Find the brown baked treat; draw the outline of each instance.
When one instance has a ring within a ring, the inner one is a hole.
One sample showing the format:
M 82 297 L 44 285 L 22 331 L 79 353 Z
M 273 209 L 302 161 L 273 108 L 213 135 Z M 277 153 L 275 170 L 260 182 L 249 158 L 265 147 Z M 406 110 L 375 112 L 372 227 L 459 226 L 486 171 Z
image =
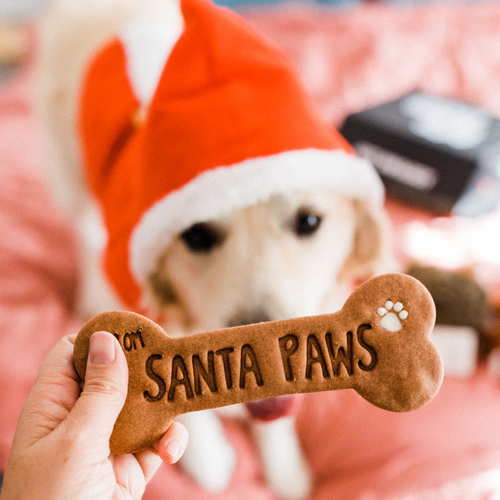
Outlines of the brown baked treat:
M 139 315 L 127 312 L 104 313 L 90 320 L 80 332 L 75 343 L 74 362 L 79 375 L 84 379 L 90 335 L 103 330 L 114 334 L 125 352 L 130 370 L 128 396 L 111 438 L 111 452 L 116 453 L 136 452 L 149 446 L 167 430 L 173 418 L 184 413 L 287 394 L 352 388 L 374 405 L 388 410 L 401 412 L 417 409 L 431 400 L 441 385 L 443 370 L 441 357 L 429 338 L 436 318 L 434 304 L 426 288 L 414 278 L 400 274 L 391 274 L 375 278 L 358 287 L 339 313 L 228 328 L 176 339 L 168 337 L 158 325 Z

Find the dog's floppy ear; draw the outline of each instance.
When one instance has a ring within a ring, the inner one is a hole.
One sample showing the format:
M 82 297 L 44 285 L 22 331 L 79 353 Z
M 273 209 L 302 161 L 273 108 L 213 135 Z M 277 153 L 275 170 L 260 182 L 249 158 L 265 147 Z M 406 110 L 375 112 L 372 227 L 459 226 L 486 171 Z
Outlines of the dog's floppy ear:
M 340 280 L 357 281 L 363 281 L 379 274 L 396 271 L 396 262 L 392 252 L 392 242 L 389 218 L 382 207 L 356 200 L 354 205 L 356 220 L 356 229 L 353 248 L 339 275 Z

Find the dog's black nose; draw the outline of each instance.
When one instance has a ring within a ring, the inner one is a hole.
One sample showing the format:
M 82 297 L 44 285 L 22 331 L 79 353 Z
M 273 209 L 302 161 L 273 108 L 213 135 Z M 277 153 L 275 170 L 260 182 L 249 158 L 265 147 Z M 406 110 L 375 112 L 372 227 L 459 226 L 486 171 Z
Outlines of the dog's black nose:
M 260 310 L 254 311 L 243 311 L 233 316 L 227 323 L 228 327 L 240 326 L 250 324 L 262 322 L 271 321 L 272 318 L 264 311 Z

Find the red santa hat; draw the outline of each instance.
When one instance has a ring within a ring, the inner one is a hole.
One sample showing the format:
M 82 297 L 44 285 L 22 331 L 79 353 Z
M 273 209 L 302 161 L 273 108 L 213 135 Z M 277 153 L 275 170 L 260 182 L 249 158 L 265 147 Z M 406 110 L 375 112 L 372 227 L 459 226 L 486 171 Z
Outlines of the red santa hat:
M 383 189 L 379 177 L 369 163 L 357 157 L 343 137 L 319 118 L 294 69 L 284 54 L 233 12 L 216 6 L 208 0 L 181 0 L 182 17 L 170 16 L 174 21 L 169 28 L 158 19 L 139 20 L 129 25 L 94 58 L 88 70 L 82 92 L 79 120 L 84 156 L 90 185 L 101 205 L 108 233 L 105 266 L 109 279 L 127 306 L 138 307 L 141 289 L 156 266 L 161 254 L 175 236 L 194 223 L 215 219 L 232 210 L 251 205 L 275 195 L 320 188 L 331 188 L 343 194 L 377 204 L 383 201 Z

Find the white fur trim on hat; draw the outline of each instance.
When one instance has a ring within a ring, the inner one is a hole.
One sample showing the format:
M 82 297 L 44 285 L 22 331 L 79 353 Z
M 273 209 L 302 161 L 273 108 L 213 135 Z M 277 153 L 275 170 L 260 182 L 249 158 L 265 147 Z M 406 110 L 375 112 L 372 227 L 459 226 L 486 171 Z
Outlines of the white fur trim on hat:
M 174 237 L 195 223 L 217 219 L 232 210 L 246 207 L 268 199 L 274 195 L 314 189 L 331 188 L 339 193 L 378 205 L 383 202 L 384 192 L 382 182 L 372 165 L 367 161 L 339 150 L 331 151 L 312 149 L 304 149 L 249 159 L 228 167 L 219 167 L 205 171 L 181 188 L 170 193 L 150 207 L 134 230 L 130 242 L 130 264 L 133 276 L 142 285 L 155 269 L 159 257 Z

